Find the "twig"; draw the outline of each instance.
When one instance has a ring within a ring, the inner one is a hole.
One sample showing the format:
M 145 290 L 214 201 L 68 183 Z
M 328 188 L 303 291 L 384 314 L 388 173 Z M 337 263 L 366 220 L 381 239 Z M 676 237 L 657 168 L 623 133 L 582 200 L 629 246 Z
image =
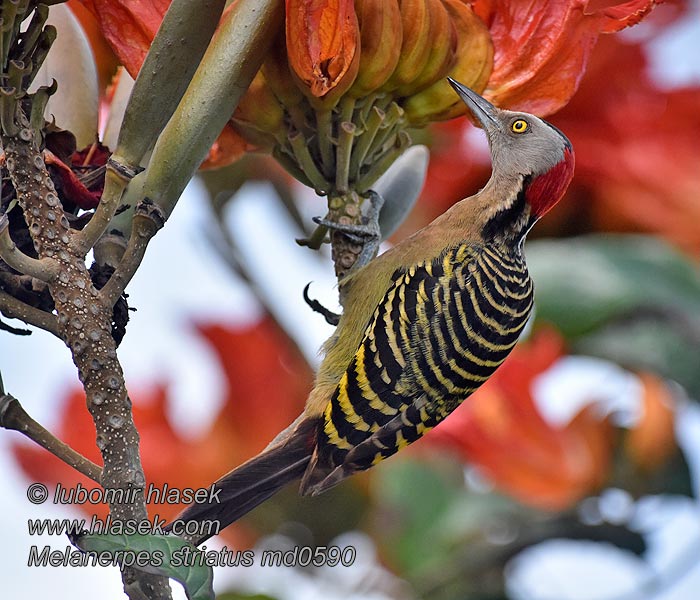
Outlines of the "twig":
M 3 290 L 0 290 L 0 311 L 9 318 L 19 319 L 30 325 L 40 328 L 62 339 L 58 321 L 55 315 L 29 305 L 15 298 Z
M 131 180 L 136 174 L 136 170 L 126 165 L 119 163 L 113 157 L 108 160 L 104 189 L 101 199 L 92 217 L 85 227 L 79 233 L 75 234 L 71 244 L 76 253 L 84 255 L 93 247 L 99 238 L 106 230 L 117 209 L 124 191 Z
M 109 280 L 101 290 L 99 295 L 104 305 L 111 307 L 115 304 L 132 278 L 142 261 L 148 244 L 152 238 L 165 223 L 165 217 L 158 206 L 146 200 L 137 205 L 132 227 L 132 231 L 124 255 Z
M 10 430 L 18 431 L 45 449 L 70 466 L 97 483 L 101 484 L 102 469 L 97 465 L 61 441 L 30 416 L 24 409 L 16 398 L 0 389 L 0 427 Z
M 48 283 L 54 279 L 57 275 L 58 267 L 57 263 L 50 258 L 36 259 L 24 254 L 16 245 L 10 236 L 9 229 L 9 219 L 5 213 L 0 216 L 0 257 L 8 266 L 17 271 Z

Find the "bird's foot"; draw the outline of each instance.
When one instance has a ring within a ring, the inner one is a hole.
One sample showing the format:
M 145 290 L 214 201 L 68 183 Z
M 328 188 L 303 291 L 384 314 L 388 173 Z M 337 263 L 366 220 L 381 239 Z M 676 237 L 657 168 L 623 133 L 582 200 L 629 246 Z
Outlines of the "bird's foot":
M 363 220 L 364 224 L 353 224 L 337 223 L 326 218 L 314 217 L 313 221 L 321 227 L 340 232 L 352 242 L 362 246 L 362 250 L 352 270 L 366 265 L 376 256 L 382 238 L 378 220 L 381 209 L 384 203 L 383 197 L 370 189 L 368 199 L 370 203 L 369 209 Z
M 315 250 L 319 249 L 323 243 L 328 243 L 329 241 L 327 237 L 328 229 L 324 226 L 318 226 L 315 230 L 308 238 L 298 238 L 295 240 L 298 245 Z

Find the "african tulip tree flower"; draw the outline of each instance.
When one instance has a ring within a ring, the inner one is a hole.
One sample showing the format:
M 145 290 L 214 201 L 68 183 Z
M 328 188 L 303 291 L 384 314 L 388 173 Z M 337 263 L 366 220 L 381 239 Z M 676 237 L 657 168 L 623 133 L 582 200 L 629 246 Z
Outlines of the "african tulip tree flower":
M 346 137 L 352 138 L 353 144 L 348 184 L 365 189 L 381 168 L 369 175 L 371 150 L 384 149 L 384 156 L 409 142 L 395 131 L 461 115 L 467 111 L 444 81 L 447 74 L 479 92 L 499 106 L 548 114 L 565 105 L 577 87 L 599 33 L 612 33 L 639 22 L 657 2 L 653 0 L 635 0 L 588 12 L 586 0 L 537 1 L 533 4 L 515 0 L 331 0 L 285 0 L 285 25 L 243 107 L 237 113 L 233 122 L 255 145 L 267 142 L 298 177 L 325 191 L 345 186 Z M 134 3 L 122 1 L 81 0 L 96 17 L 104 35 L 132 77 L 137 74 L 170 1 L 162 0 Z M 313 165 L 294 153 L 295 134 L 310 142 Z M 283 118 L 276 120 L 255 107 L 258 99 L 266 109 L 276 101 Z M 317 146 L 327 142 L 313 139 L 319 132 L 331 136 L 331 148 Z M 241 145 L 234 146 L 230 160 L 239 156 Z
M 237 141 L 242 138 L 255 148 L 269 151 L 295 178 L 328 198 L 327 224 L 363 225 L 362 205 L 374 183 L 412 143 L 408 129 L 466 114 L 467 109 L 446 82 L 447 75 L 493 100 L 498 105 L 547 113 L 564 105 L 575 91 L 599 33 L 617 31 L 639 21 L 653 6 L 656 0 L 637 0 L 586 13 L 587 3 L 580 0 L 526 3 L 516 0 L 485 1 L 447 0 L 285 0 L 285 22 L 263 60 L 263 64 L 219 140 L 212 166 L 218 166 L 238 157 L 245 146 Z M 114 49 L 134 76 L 148 51 L 146 41 L 168 5 L 163 0 L 135 6 L 131 3 L 83 0 L 97 17 Z M 364 246 L 335 233 L 331 237 L 337 277 L 342 278 L 355 263 Z M 324 238 L 328 228 L 322 224 L 307 243 L 316 248 Z M 410 208 L 393 206 L 391 210 L 401 216 Z

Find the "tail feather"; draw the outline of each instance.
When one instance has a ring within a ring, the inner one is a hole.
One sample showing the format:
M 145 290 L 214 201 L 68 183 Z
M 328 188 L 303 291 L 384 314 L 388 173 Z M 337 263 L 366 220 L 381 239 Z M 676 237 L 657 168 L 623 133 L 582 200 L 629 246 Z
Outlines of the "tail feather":
M 225 475 L 215 483 L 215 488 L 217 501 L 210 503 L 196 503 L 189 506 L 177 517 L 177 521 L 216 522 L 218 531 L 222 531 L 226 527 L 272 496 L 285 485 L 301 477 L 304 473 L 311 458 L 315 441 L 315 420 L 302 420 L 288 438 L 272 446 Z M 196 546 L 218 532 L 213 531 L 192 541 Z M 173 528 L 171 524 L 166 527 L 167 531 Z

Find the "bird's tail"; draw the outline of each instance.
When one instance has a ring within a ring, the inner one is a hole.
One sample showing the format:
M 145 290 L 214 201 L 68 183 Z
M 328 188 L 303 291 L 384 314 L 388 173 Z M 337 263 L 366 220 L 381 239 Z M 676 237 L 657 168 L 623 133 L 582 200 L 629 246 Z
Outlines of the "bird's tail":
M 316 420 L 304 419 L 299 422 L 284 440 L 276 441 L 261 453 L 228 473 L 215 482 L 212 502 L 190 504 L 175 520 L 184 524 L 191 521 L 215 525 L 191 541 L 197 545 L 207 540 L 272 496 L 286 484 L 302 476 L 310 460 L 316 440 Z M 172 523 L 165 527 L 169 531 L 174 527 Z

